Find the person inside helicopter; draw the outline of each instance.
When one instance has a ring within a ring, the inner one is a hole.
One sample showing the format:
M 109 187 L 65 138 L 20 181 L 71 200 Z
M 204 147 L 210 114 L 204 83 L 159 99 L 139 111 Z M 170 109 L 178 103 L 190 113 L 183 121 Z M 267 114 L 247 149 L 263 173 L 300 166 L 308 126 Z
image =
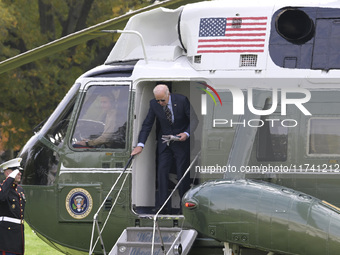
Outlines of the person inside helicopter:
M 77 123 L 73 138 L 73 147 L 76 148 L 88 147 L 115 148 L 124 148 L 125 146 L 126 125 L 127 117 L 127 104 L 124 104 L 121 94 L 122 91 L 118 88 L 114 87 L 109 88 L 103 87 L 96 88 L 96 92 L 100 91 L 100 94 L 95 93 L 91 93 L 90 88 L 84 102 Z M 98 110 L 100 107 L 100 114 L 98 114 Z

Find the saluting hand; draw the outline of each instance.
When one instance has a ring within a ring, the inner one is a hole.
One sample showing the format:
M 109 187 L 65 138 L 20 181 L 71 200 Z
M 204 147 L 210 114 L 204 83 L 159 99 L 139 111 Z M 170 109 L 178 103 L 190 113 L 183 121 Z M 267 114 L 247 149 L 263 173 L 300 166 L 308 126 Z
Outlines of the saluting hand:
M 17 175 L 18 173 L 19 175 L 19 171 L 17 168 L 16 170 L 12 171 L 8 176 L 15 179 Z

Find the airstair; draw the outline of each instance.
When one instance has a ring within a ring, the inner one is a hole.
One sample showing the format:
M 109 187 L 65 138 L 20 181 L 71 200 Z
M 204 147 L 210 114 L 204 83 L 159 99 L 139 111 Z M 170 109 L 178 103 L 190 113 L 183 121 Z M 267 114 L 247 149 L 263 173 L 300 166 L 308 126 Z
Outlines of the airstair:
M 159 210 L 155 215 L 145 215 L 140 217 L 153 220 L 153 227 L 127 227 L 122 233 L 120 237 L 109 253 L 109 255 L 159 255 L 184 255 L 188 254 L 196 238 L 197 234 L 196 230 L 192 229 L 184 229 L 178 226 L 172 227 L 159 227 L 158 222 L 159 218 L 164 218 L 164 215 L 160 216 L 160 213 L 171 198 L 183 179 L 188 173 L 193 164 L 197 160 L 199 153 L 197 155 L 183 175 L 167 199 Z M 101 205 L 94 216 L 89 254 L 92 255 L 99 240 L 104 255 L 107 255 L 104 243 L 102 236 L 102 232 L 106 225 L 113 209 L 117 202 L 120 193 L 127 179 L 128 174 L 125 175 L 121 187 L 116 195 L 115 200 L 101 229 L 98 220 L 98 216 L 108 198 L 132 161 L 133 156 L 131 156 L 126 165 L 123 172 L 119 176 Z M 170 219 L 175 218 L 177 219 L 185 216 L 180 216 L 166 215 L 166 218 Z M 94 236 L 95 228 L 99 232 L 96 241 Z
M 179 228 L 175 227 L 171 228 L 160 228 L 157 232 L 153 239 L 153 233 L 154 229 L 151 227 L 130 227 L 125 229 L 120 237 L 112 249 L 109 255 L 114 255 L 147 254 L 151 254 L 153 249 L 153 254 L 180 255 L 180 254 L 184 255 L 188 253 L 197 235 L 196 231 L 192 229 L 186 230 Z

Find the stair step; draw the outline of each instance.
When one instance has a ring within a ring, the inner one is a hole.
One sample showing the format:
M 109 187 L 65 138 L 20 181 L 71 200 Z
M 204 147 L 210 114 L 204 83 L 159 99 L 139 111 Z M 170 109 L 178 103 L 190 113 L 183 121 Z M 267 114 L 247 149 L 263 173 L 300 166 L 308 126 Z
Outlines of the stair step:
M 149 249 L 151 245 L 151 241 L 150 243 L 140 242 L 120 242 L 119 241 L 118 246 L 134 246 L 138 247 L 136 246 L 143 247 L 149 247 Z M 171 245 L 172 245 L 172 241 L 171 243 L 164 243 L 164 246 Z M 156 243 L 153 245 L 157 246 L 161 246 L 161 243 Z
M 152 242 L 153 230 L 152 228 L 145 228 L 140 227 L 136 228 L 127 228 L 127 240 L 125 241 L 131 241 L 150 243 Z M 163 242 L 174 242 L 181 230 L 180 228 L 161 228 L 160 230 Z M 161 242 L 158 231 L 156 231 L 155 234 L 155 240 L 153 240 L 157 243 Z
M 151 243 L 144 243 L 136 242 L 130 243 L 132 242 L 127 242 L 125 243 L 118 243 L 117 245 L 118 253 L 119 255 L 132 254 L 150 254 L 151 250 Z M 161 249 L 161 244 L 155 243 L 154 246 L 154 254 L 163 254 L 162 247 Z M 172 245 L 172 243 L 165 243 L 164 246 L 165 251 L 168 252 Z
M 120 255 L 141 254 L 146 255 L 151 254 L 152 245 L 153 227 L 130 227 L 125 229 L 116 243 L 109 254 L 110 255 Z M 179 248 L 183 251 L 182 254 L 184 255 L 188 253 L 196 237 L 197 233 L 195 230 L 184 230 L 180 228 L 176 227 L 177 228 L 160 228 L 160 231 L 162 238 L 166 254 L 169 255 L 177 254 L 179 253 L 175 250 Z M 159 236 L 157 229 L 155 232 L 154 249 L 154 254 L 162 254 L 164 253 L 161 246 L 161 240 Z

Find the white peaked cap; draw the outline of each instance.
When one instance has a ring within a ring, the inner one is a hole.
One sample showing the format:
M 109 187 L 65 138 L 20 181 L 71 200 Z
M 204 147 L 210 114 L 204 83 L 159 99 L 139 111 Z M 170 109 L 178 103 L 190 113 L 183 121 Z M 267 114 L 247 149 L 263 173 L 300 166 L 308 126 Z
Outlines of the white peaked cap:
M 10 168 L 20 168 L 20 164 L 22 160 L 22 158 L 16 158 L 5 162 L 0 165 L 0 168 L 1 172 L 2 172 L 7 169 Z

